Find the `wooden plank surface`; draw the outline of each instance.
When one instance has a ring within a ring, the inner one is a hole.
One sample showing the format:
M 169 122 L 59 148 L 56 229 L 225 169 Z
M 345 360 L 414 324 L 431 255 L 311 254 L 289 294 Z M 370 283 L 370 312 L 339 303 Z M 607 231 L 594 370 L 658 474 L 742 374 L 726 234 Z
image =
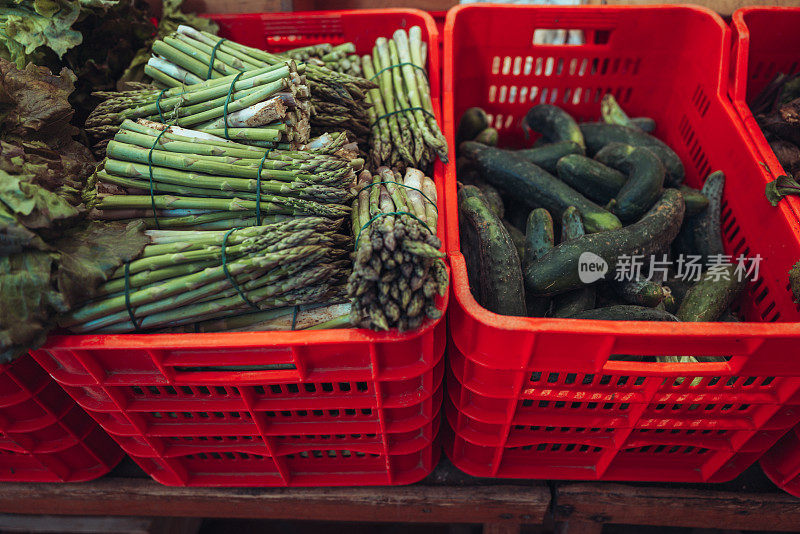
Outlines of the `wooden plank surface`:
M 560 483 L 557 492 L 556 520 L 560 522 L 605 524 L 605 523 L 706 528 L 725 528 L 743 530 L 797 531 L 800 527 L 800 500 L 785 493 L 763 493 L 729 492 L 680 488 L 667 488 L 589 483 Z
M 497 486 L 475 487 L 425 486 L 342 488 L 180 488 L 162 486 L 151 480 L 106 477 L 93 482 L 78 484 L 40 484 L 0 483 L 0 513 L 32 513 L 62 515 L 102 515 L 293 519 L 336 521 L 445 523 L 540 523 L 550 502 L 550 490 L 545 486 Z

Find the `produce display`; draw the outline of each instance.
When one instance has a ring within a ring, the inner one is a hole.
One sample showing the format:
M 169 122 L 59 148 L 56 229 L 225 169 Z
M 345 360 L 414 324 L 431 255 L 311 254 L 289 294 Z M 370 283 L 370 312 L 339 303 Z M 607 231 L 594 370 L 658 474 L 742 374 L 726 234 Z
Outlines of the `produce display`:
M 578 124 L 568 113 L 554 105 L 542 104 L 532 107 L 521 122 L 525 132 L 541 135 L 533 149 L 507 150 L 478 141 L 489 126 L 488 116 L 478 108 L 467 109 L 459 124 L 458 200 L 460 240 L 472 292 L 479 304 L 502 315 L 615 320 L 704 321 L 734 320 L 730 309 L 753 269 L 751 258 L 725 256 L 720 223 L 725 176 L 720 171 L 708 175 L 701 191 L 683 185 L 684 169 L 679 157 L 665 144 L 645 131 L 655 127 L 652 120 L 630 119 L 609 94 L 601 101 L 601 121 Z
M 425 64 L 427 51 L 418 26 L 377 40 L 374 63 L 382 73 L 373 81 L 364 76 L 362 59 L 352 43 L 314 45 L 273 54 L 217 37 L 215 23 L 180 12 L 181 0 L 164 0 L 161 22 L 153 27 L 146 8 L 134 0 L 64 0 L 56 12 L 46 2 L 20 1 L 0 9 L 0 88 L 5 105 L 0 136 L 0 363 L 41 345 L 52 329 L 73 333 L 199 332 L 351 327 L 409 330 L 443 315 L 434 302 L 448 290 L 448 276 L 437 232 L 437 192 L 430 172 L 434 157 L 446 158 L 447 148 L 433 112 Z M 97 45 L 100 38 L 116 43 L 110 48 Z M 66 66 L 78 69 L 83 78 L 77 79 Z M 370 122 L 388 109 L 395 114 Z M 90 73 L 92 61 L 104 62 Z M 56 76 L 47 67 L 60 68 Z

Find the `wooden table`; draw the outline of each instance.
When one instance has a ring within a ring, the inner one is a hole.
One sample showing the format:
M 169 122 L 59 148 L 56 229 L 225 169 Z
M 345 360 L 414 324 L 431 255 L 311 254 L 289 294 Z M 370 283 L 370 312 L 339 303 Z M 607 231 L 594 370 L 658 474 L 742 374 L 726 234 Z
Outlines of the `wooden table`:
M 128 465 L 101 479 L 83 484 L 38 484 L 0 483 L 0 513 L 57 515 L 296 519 L 331 521 L 483 524 L 485 533 L 502 534 L 519 532 L 521 524 L 555 523 L 560 533 L 599 533 L 605 523 L 755 530 L 800 531 L 800 500 L 779 491 L 768 483 L 756 467 L 732 483 L 720 486 L 583 483 L 528 481 L 517 482 L 476 479 L 460 473 L 445 461 L 422 483 L 407 487 L 327 488 L 179 488 L 162 486 L 134 471 Z

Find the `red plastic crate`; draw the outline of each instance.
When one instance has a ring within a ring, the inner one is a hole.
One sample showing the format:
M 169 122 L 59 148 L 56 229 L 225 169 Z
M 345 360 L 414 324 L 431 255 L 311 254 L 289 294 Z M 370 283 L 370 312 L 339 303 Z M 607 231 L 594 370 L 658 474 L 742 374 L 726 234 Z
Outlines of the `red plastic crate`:
M 26 355 L 9 364 L 0 366 L 0 481 L 49 482 L 74 482 L 90 480 L 106 474 L 121 460 L 123 452 L 99 427 L 44 371 L 30 356 Z
M 436 434 L 441 394 L 436 394 L 444 369 L 438 366 L 445 348 L 445 321 L 428 321 L 415 332 L 375 332 L 359 329 L 206 334 L 53 336 L 34 356 L 70 394 L 157 481 L 170 485 L 209 486 L 309 486 L 409 484 L 425 477 L 433 468 L 438 457 Z M 277 51 L 323 42 L 355 42 L 358 54 L 370 53 L 377 37 L 389 37 L 397 29 L 419 25 L 429 46 L 428 67 L 434 109 L 439 116 L 440 74 L 438 35 L 433 19 L 426 12 L 410 9 L 389 9 L 265 14 L 207 15 L 220 25 L 220 35 L 254 47 Z M 440 200 L 443 196 L 444 167 L 438 162 L 433 170 Z M 444 217 L 440 217 L 437 235 L 444 236 Z M 444 311 L 447 296 L 436 303 Z
M 745 125 L 748 133 L 762 160 L 770 171 L 769 180 L 786 173 L 778 161 L 756 121 L 748 104 L 778 73 L 793 74 L 800 71 L 800 35 L 797 30 L 800 26 L 800 8 L 762 7 L 747 7 L 736 10 L 732 17 L 734 42 L 733 67 L 731 71 L 729 93 L 735 108 Z M 780 202 L 789 205 L 796 216 L 800 217 L 800 199 L 791 195 Z
M 721 481 L 735 477 L 798 421 L 796 412 L 786 408 L 800 387 L 798 310 L 788 290 L 788 270 L 800 257 L 800 232 L 788 206 L 772 207 L 764 198 L 764 183 L 768 176 L 731 104 L 724 97 L 728 77 L 730 32 L 721 19 L 709 10 L 688 6 L 563 7 L 463 6 L 450 10 L 445 28 L 444 105 L 446 132 L 452 144 L 456 119 L 470 106 L 483 106 L 500 134 L 500 146 L 519 146 L 525 143 L 519 121 L 534 103 L 557 103 L 582 121 L 598 118 L 600 97 L 610 91 L 633 116 L 652 116 L 659 124 L 655 134 L 670 145 L 685 162 L 688 184 L 698 188 L 708 173 L 721 168 L 727 175 L 722 220 L 726 253 L 762 256 L 759 279 L 749 286 L 738 307 L 748 323 L 669 323 L 567 320 L 499 316 L 479 306 L 470 292 L 464 260 L 459 250 L 455 165 L 448 165 L 446 187 L 447 244 L 453 277 L 449 322 L 450 386 L 446 401 L 451 429 L 444 448 L 455 465 L 473 475 L 506 477 L 660 481 Z M 609 361 L 612 354 L 731 356 L 729 362 L 674 364 Z M 531 45 L 536 29 L 581 30 L 585 40 L 583 45 Z
M 761 458 L 760 464 L 764 472 L 776 485 L 792 495 L 800 497 L 800 425 L 787 433 Z

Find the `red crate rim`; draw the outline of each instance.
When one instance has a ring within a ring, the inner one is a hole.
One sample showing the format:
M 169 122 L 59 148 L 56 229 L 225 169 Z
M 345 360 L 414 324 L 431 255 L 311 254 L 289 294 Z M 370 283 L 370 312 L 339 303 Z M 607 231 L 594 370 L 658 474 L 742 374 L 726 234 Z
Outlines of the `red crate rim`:
M 748 70 L 750 35 L 749 29 L 744 18 L 751 13 L 758 13 L 771 12 L 777 15 L 792 12 L 796 13 L 800 11 L 800 7 L 756 6 L 750 6 L 737 9 L 733 14 L 731 22 L 736 31 L 736 41 L 734 45 L 736 49 L 735 66 L 733 70 L 738 75 L 733 78 L 731 88 L 732 90 L 731 97 L 736 101 L 746 102 L 747 80 L 746 74 Z
M 500 330 L 551 333 L 576 333 L 610 335 L 631 329 L 631 321 L 612 321 L 517 317 L 496 314 L 479 305 L 470 291 L 463 256 L 457 248 L 451 246 L 458 225 L 448 220 L 448 256 L 452 273 L 451 286 L 456 305 L 460 305 L 466 313 L 476 320 Z M 739 338 L 745 342 L 749 339 L 756 343 L 762 336 L 800 336 L 800 323 L 771 323 L 753 322 L 731 323 L 672 323 L 645 321 L 635 321 L 636 329 L 631 335 L 652 337 L 656 345 L 658 340 L 671 338 L 724 339 Z M 453 32 L 459 14 L 466 11 L 487 9 L 515 11 L 531 9 L 544 12 L 557 13 L 569 10 L 578 10 L 602 12 L 637 11 L 647 12 L 672 10 L 706 14 L 716 22 L 724 37 L 721 54 L 721 81 L 727 80 L 727 69 L 730 63 L 729 54 L 730 30 L 718 14 L 706 7 L 686 5 L 630 6 L 532 6 L 467 4 L 456 6 L 448 11 L 444 32 L 444 71 L 448 74 L 454 67 Z M 658 363 L 659 371 L 673 370 L 677 372 L 728 370 L 728 363 L 673 364 Z M 452 77 L 446 75 L 444 79 L 443 112 L 452 132 L 455 128 Z M 455 163 L 446 166 L 445 196 L 450 214 L 456 191 Z M 652 369 L 652 364 L 631 362 L 610 362 L 605 365 L 608 370 L 616 369 L 628 371 Z M 724 98 L 721 83 L 717 102 L 726 108 L 731 119 L 735 121 L 737 115 L 730 103 Z M 789 209 L 784 205 L 776 209 Z
M 420 328 L 402 333 L 395 329 L 387 332 L 380 332 L 359 328 L 318 330 L 200 333 L 150 334 L 51 334 L 42 349 L 142 349 L 166 347 L 184 349 L 244 348 L 294 346 L 312 343 L 316 345 L 327 344 L 356 343 L 363 344 L 401 342 L 417 338 L 432 330 L 444 317 L 449 300 L 449 291 L 443 298 L 437 298 L 437 308 L 442 311 L 442 317 L 435 320 L 426 320 Z M 439 66 L 440 62 L 438 46 L 432 46 L 439 41 L 439 34 L 432 16 L 424 10 L 410 8 L 322 11 L 284 12 L 274 13 L 222 14 L 208 13 L 201 16 L 218 20 L 235 20 L 241 16 L 266 15 L 279 19 L 293 20 L 312 17 L 327 18 L 352 15 L 364 16 L 395 15 L 414 15 L 423 19 L 429 42 L 428 50 L 431 85 L 440 84 Z M 444 175 L 441 162 L 437 158 L 431 178 L 437 182 L 440 208 L 444 205 Z M 432 94 L 434 109 L 444 129 L 443 113 L 440 106 L 441 96 Z M 444 251 L 446 240 L 445 223 L 442 209 L 437 233 L 442 241 Z M 448 273 L 452 284 L 452 278 L 448 265 Z

